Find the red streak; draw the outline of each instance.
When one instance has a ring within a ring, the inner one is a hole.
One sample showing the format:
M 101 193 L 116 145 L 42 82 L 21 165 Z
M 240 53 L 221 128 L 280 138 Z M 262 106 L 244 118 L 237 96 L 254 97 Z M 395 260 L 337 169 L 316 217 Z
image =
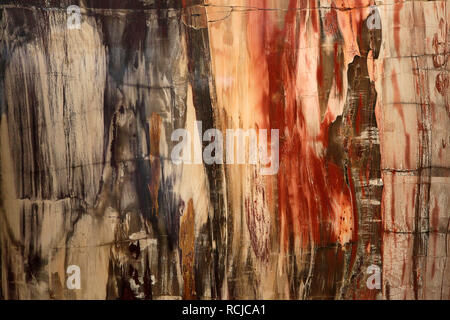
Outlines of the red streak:
M 300 0 L 300 10 L 296 10 L 297 1 L 291 0 L 285 18 L 284 26 L 280 29 L 272 11 L 263 10 L 249 13 L 248 24 L 248 35 L 251 60 L 255 85 L 261 88 L 261 104 L 256 106 L 262 114 L 268 114 L 270 128 L 279 129 L 280 135 L 280 168 L 278 174 L 279 213 L 284 228 L 281 233 L 285 249 L 288 249 L 288 235 L 292 234 L 301 241 L 302 247 L 308 247 L 311 242 L 320 245 L 335 243 L 338 239 L 339 230 L 330 230 L 330 226 L 338 225 L 338 214 L 333 207 L 334 203 L 347 203 L 356 211 L 355 199 L 351 197 L 344 180 L 344 172 L 337 166 L 327 161 L 322 154 L 318 155 L 315 146 L 320 141 L 325 148 L 327 144 L 328 130 L 331 118 L 327 116 L 320 125 L 320 135 L 313 136 L 308 132 L 305 118 L 310 106 L 303 105 L 297 93 L 297 87 L 303 84 L 296 84 L 297 72 L 298 47 L 302 47 L 300 29 L 308 26 L 312 36 L 319 33 L 319 18 L 317 10 L 307 10 L 315 6 L 315 1 Z M 322 69 L 320 64 L 316 70 L 316 85 L 320 86 L 323 79 Z M 261 7 L 261 1 L 252 0 L 249 5 Z M 354 240 L 358 229 L 354 227 L 352 231 Z M 262 8 L 268 7 L 265 0 Z M 339 62 L 334 67 L 340 68 Z M 342 85 L 339 76 L 338 81 Z

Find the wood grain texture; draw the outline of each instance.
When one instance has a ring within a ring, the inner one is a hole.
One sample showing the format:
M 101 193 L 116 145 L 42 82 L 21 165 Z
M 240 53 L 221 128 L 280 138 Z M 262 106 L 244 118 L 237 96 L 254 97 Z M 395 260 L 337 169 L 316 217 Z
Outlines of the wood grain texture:
M 450 299 L 450 210 L 450 136 L 449 75 L 448 71 L 449 15 L 447 1 L 357 0 L 155 0 L 3 1 L 0 9 L 0 299 Z M 279 171 L 274 175 L 261 175 L 261 164 L 175 164 L 171 158 L 173 130 L 184 128 L 199 140 L 196 121 L 202 121 L 202 129 L 279 129 Z M 66 269 L 73 264 L 81 269 L 81 290 L 70 290 L 66 284 Z M 67 29 L 67 6 L 79 5 L 82 13 L 81 29 Z M 366 284 L 371 264 L 381 267 L 381 289 L 369 289 Z M 369 25 L 375 13 L 381 17 L 379 28 Z

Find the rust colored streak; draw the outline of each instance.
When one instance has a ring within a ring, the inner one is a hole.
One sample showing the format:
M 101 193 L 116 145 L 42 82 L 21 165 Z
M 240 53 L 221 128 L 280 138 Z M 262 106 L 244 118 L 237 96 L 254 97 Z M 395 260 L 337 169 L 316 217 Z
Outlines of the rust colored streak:
M 184 288 L 183 293 L 183 299 L 191 300 L 196 298 L 195 288 L 194 273 L 195 240 L 195 215 L 193 203 L 193 199 L 189 199 L 187 207 L 181 219 L 180 227 L 179 244 L 181 250 L 182 262 L 182 271 Z
M 160 146 L 161 126 L 162 120 L 160 116 L 156 113 L 152 113 L 150 120 L 150 153 L 152 156 L 159 157 L 160 151 Z
M 151 181 L 148 185 L 149 190 L 153 208 L 155 216 L 158 212 L 158 195 L 160 186 L 161 174 L 160 175 L 161 166 L 159 157 L 160 151 L 160 141 L 162 118 L 156 113 L 152 113 L 149 123 L 150 139 L 150 149 Z
M 339 31 L 336 9 L 333 7 L 325 16 L 324 27 L 324 31 L 326 35 L 332 36 L 338 33 Z
M 334 44 L 334 69 L 336 85 L 339 95 L 341 95 L 343 91 L 342 77 L 341 74 L 342 67 L 339 56 L 339 45 L 336 41 Z

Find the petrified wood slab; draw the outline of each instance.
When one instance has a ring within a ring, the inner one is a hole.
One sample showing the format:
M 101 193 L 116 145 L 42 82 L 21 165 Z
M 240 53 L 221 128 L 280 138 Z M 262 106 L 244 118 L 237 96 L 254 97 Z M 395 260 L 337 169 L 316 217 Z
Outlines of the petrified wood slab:
M 0 3 L 0 298 L 9 299 L 450 299 L 450 217 L 449 202 L 450 180 L 450 122 L 448 56 L 448 4 L 445 0 L 429 1 L 239 0 L 31 1 L 19 0 Z M 176 143 L 171 138 L 174 130 L 186 128 L 193 140 L 200 139 L 196 124 L 202 122 L 202 130 L 279 129 L 279 167 L 274 175 L 261 175 L 262 164 L 174 163 L 171 153 Z M 67 286 L 69 266 L 80 267 L 80 289 Z M 79 26 L 69 27 L 69 5 L 80 7 Z M 379 270 L 380 286 L 371 282 L 372 270 Z

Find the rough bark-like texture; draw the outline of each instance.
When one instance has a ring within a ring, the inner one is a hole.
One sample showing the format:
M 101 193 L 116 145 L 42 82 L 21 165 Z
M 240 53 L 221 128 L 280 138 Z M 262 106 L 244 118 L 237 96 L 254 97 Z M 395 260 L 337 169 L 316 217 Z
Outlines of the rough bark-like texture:
M 450 121 L 448 57 L 449 17 L 447 1 L 296 0 L 143 0 L 113 1 L 19 0 L 0 3 L 0 299 L 450 299 L 450 210 Z M 185 128 L 198 140 L 196 121 L 202 121 L 202 129 L 279 129 L 279 171 L 274 175 L 261 175 L 261 164 L 176 164 L 171 160 L 173 130 Z M 81 6 L 81 29 L 67 29 L 67 6 Z M 81 269 L 81 289 L 68 289 L 66 269 L 73 264 Z M 381 269 L 381 289 L 371 289 L 366 285 L 372 264 Z

